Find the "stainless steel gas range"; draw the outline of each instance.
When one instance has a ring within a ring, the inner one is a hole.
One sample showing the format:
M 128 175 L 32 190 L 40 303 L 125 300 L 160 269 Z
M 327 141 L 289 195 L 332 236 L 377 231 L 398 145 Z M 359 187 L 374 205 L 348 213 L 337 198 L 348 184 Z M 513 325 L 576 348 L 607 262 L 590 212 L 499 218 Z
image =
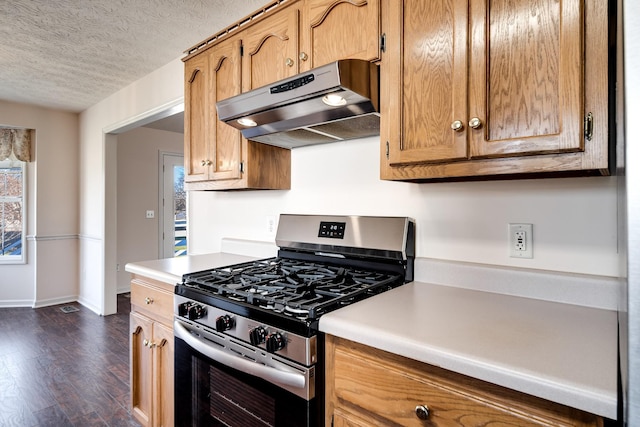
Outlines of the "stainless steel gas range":
M 229 426 L 233 427 L 272 426 L 323 426 L 324 390 L 324 339 L 318 328 L 320 317 L 324 314 L 401 285 L 413 279 L 413 270 L 415 238 L 414 221 L 405 217 L 281 215 L 276 236 L 279 249 L 276 257 L 238 264 L 184 275 L 182 282 L 176 286 L 174 299 L 175 319 L 175 426 Z

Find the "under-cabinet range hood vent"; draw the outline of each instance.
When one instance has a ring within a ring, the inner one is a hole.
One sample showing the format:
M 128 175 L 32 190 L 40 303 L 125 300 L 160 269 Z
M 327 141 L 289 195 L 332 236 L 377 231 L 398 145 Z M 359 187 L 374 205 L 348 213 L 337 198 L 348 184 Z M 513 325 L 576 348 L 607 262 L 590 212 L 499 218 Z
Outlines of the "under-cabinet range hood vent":
M 337 61 L 291 77 L 218 102 L 216 106 L 219 119 L 240 130 L 245 138 L 272 145 L 289 148 L 379 135 L 379 67 L 375 64 L 362 60 L 349 59 Z

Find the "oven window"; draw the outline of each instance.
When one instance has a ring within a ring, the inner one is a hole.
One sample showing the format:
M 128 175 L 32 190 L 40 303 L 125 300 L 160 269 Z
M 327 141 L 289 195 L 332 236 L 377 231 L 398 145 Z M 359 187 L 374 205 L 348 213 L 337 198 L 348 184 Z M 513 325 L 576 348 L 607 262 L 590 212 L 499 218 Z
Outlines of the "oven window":
M 221 421 L 227 425 L 253 427 L 275 426 L 275 399 L 258 390 L 251 388 L 232 376 L 211 365 L 209 369 L 210 381 L 210 409 L 212 417 Z
M 175 427 L 265 427 L 269 426 L 286 427 L 316 427 L 324 424 L 321 419 L 323 412 L 317 397 L 309 401 L 264 380 L 224 365 L 211 359 L 192 348 L 181 339 L 176 337 L 175 342 L 174 390 L 175 394 Z

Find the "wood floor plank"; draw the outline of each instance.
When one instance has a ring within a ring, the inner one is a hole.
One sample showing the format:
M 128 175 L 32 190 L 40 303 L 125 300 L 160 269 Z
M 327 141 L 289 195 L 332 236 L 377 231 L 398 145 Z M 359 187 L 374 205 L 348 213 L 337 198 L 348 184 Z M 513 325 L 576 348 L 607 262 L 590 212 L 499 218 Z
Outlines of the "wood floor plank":
M 64 304 L 78 307 L 78 311 L 65 313 L 57 306 L 34 309 L 26 308 L 0 308 L 0 427 L 64 427 L 69 426 L 94 427 L 140 426 L 130 414 L 129 379 L 129 348 L 128 325 L 131 299 L 118 295 L 118 313 L 110 316 L 100 316 L 76 303 Z

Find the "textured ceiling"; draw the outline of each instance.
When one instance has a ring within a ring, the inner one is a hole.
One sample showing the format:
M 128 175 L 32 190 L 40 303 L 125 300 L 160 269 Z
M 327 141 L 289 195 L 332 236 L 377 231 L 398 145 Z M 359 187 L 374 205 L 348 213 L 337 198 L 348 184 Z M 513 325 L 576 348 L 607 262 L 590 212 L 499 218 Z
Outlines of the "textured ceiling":
M 183 55 L 183 51 L 265 5 L 269 0 L 0 0 L 0 100 L 5 100 L 76 112 L 80 112 L 156 69 Z

